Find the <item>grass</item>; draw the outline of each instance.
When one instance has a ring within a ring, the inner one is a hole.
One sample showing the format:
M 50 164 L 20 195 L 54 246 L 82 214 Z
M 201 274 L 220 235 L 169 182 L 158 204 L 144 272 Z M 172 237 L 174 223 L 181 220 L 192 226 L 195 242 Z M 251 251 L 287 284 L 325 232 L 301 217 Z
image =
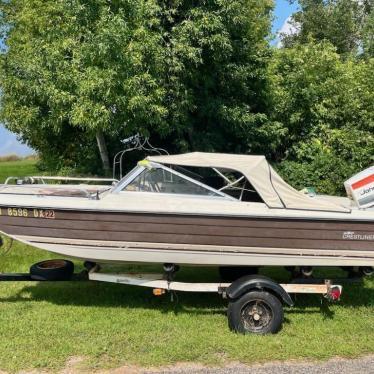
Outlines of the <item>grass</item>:
M 126 365 L 153 366 L 172 365 L 178 362 L 197 362 L 213 365 L 219 365 L 232 361 L 247 363 L 294 359 L 325 359 L 335 356 L 353 357 L 374 352 L 374 278 L 368 278 L 361 284 L 350 284 L 345 286 L 341 303 L 328 305 L 315 295 L 297 297 L 295 308 L 286 308 L 284 327 L 279 334 L 272 336 L 241 336 L 228 331 L 226 315 L 226 303 L 218 295 L 179 293 L 178 299 L 171 302 L 169 294 L 159 298 L 153 297 L 150 289 L 114 284 L 87 282 L 36 283 L 28 282 L 0 283 L 0 369 L 12 372 L 29 369 L 59 371 L 73 355 L 84 357 L 83 368 L 89 371 Z M 33 262 L 57 256 L 16 243 L 12 251 L 0 256 L 0 272 L 26 271 Z M 216 281 L 218 276 L 215 268 L 182 269 L 178 275 L 179 280 L 193 280 Z M 264 273 L 279 281 L 287 281 L 287 274 L 284 270 L 267 269 Z M 76 262 L 77 271 L 82 268 L 81 262 Z M 141 270 L 133 265 L 129 270 Z M 110 266 L 109 271 L 117 270 Z
M 4 182 L 8 176 L 28 176 L 37 174 L 38 172 L 36 168 L 36 160 L 32 158 L 29 158 L 16 161 L 0 161 L 0 184 Z
M 169 294 L 159 298 L 153 297 L 149 289 L 122 285 L 90 282 L 34 283 L 4 283 L 0 285 L 0 368 L 12 372 L 32 368 L 58 371 L 72 355 L 85 357 L 84 368 L 90 370 L 131 364 L 143 366 L 156 366 L 189 361 L 218 365 L 231 361 L 247 363 L 292 359 L 326 359 L 333 356 L 351 357 L 373 352 L 374 330 L 374 279 L 366 279 L 363 284 L 352 284 L 345 287 L 343 299 L 339 304 L 327 305 L 317 295 L 298 297 L 295 308 L 287 308 L 283 330 L 276 336 L 241 336 L 228 331 L 225 302 L 216 295 L 178 293 L 178 301 L 171 302 Z M 0 271 L 27 271 L 31 263 L 54 256 L 17 243 L 12 251 L 1 259 Z M 216 269 L 201 268 L 197 270 L 181 269 L 179 278 L 183 280 L 217 280 Z M 266 272 L 274 278 L 286 280 L 287 274 L 278 270 L 270 269 Z M 77 262 L 78 271 L 82 266 Z M 138 270 L 135 266 L 129 270 Z

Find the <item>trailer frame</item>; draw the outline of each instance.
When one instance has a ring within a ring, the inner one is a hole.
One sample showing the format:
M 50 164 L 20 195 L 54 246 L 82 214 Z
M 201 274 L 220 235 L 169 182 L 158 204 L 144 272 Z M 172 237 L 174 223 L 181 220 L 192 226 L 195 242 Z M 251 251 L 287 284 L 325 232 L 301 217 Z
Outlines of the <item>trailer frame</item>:
M 283 305 L 290 306 L 294 305 L 291 295 L 300 294 L 320 294 L 330 301 L 339 301 L 342 291 L 342 285 L 332 285 L 331 280 L 324 280 L 323 284 L 318 281 L 313 283 L 310 279 L 302 280 L 297 280 L 297 283 L 279 283 L 262 275 L 249 275 L 240 278 L 231 283 L 221 282 L 182 282 L 173 280 L 178 268 L 175 264 L 164 264 L 165 273 L 106 273 L 100 272 L 100 266 L 94 263 L 85 262 L 86 269 L 79 273 L 72 273 L 67 279 L 50 279 L 36 276 L 31 273 L 0 273 L 0 282 L 31 281 L 97 281 L 144 287 L 152 289 L 155 296 L 160 296 L 170 292 L 216 293 L 228 301 L 228 323 L 231 330 L 240 333 L 255 333 L 259 334 L 276 333 L 281 329 L 283 321 Z

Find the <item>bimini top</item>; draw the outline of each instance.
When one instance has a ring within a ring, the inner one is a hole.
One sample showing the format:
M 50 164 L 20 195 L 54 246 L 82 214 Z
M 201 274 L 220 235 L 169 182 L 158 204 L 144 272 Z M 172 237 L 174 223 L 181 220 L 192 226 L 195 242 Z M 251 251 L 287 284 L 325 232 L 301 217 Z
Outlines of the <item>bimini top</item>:
M 194 152 L 176 155 L 148 156 L 147 160 L 158 163 L 170 165 L 175 165 L 195 167 L 204 167 L 233 170 L 242 173 L 256 190 L 259 194 L 267 206 L 271 208 L 283 208 L 309 210 L 343 212 L 350 212 L 350 209 L 316 197 L 311 197 L 303 193 L 298 191 L 286 183 L 269 164 L 264 156 L 227 154 Z

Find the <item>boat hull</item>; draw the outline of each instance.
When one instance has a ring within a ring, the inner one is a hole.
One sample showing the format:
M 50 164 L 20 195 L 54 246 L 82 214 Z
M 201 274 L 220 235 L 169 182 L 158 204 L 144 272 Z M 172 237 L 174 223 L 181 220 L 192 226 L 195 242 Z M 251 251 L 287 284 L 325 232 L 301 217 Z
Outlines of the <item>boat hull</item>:
M 273 265 L 354 266 L 374 266 L 374 223 L 370 221 L 322 219 L 301 219 L 282 217 L 236 217 L 147 213 L 65 210 L 1 207 L 0 231 L 16 239 L 39 248 L 72 257 L 101 262 L 163 263 L 167 262 L 195 265 Z

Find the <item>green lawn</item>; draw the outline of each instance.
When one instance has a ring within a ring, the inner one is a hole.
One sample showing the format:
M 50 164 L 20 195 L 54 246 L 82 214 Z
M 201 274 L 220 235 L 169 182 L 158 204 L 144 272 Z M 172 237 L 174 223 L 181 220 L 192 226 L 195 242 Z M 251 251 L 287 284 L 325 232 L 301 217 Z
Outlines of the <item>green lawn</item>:
M 25 159 L 27 160 L 15 161 L 6 161 L 0 162 L 0 184 L 4 182 L 7 177 L 12 176 L 28 176 L 38 174 L 36 167 L 36 161 L 32 159 Z
M 34 283 L 4 283 L 0 285 L 0 368 L 11 372 L 34 368 L 55 371 L 60 370 L 71 356 L 84 356 L 83 367 L 88 370 L 132 364 L 144 366 L 157 366 L 189 361 L 218 365 L 231 361 L 248 363 L 290 359 L 324 359 L 334 356 L 346 356 L 350 357 L 374 352 L 374 279 L 366 279 L 363 284 L 346 285 L 341 303 L 332 305 L 321 303 L 320 296 L 298 296 L 295 308 L 287 308 L 283 330 L 276 336 L 240 336 L 228 331 L 224 300 L 213 294 L 196 294 L 178 293 L 178 301 L 171 302 L 169 294 L 159 298 L 153 296 L 150 289 L 122 285 L 90 282 Z M 27 271 L 30 264 L 39 260 L 52 257 L 52 255 L 17 244 L 10 253 L 2 257 L 0 271 Z M 201 268 L 197 270 L 182 269 L 178 279 L 184 280 L 217 280 L 216 269 Z M 287 280 L 287 274 L 270 268 L 267 273 L 280 280 Z
M 0 283 L 0 369 L 12 372 L 29 369 L 57 371 L 73 356 L 85 357 L 81 367 L 88 370 L 127 365 L 152 366 L 171 365 L 177 362 L 196 362 L 219 365 L 232 361 L 247 363 L 292 359 L 326 359 L 333 356 L 351 357 L 374 352 L 374 278 L 364 280 L 364 284 L 351 284 L 344 287 L 342 300 L 339 304 L 328 305 L 315 295 L 297 297 L 295 308 L 286 308 L 284 327 L 279 334 L 272 336 L 241 336 L 228 331 L 225 302 L 218 295 L 179 293 L 172 303 L 169 295 L 154 298 L 150 289 L 122 285 L 90 282 L 32 283 Z M 57 256 L 16 243 L 11 252 L 0 256 L 0 271 L 28 271 L 29 266 L 36 261 Z M 177 277 L 182 280 L 217 280 L 217 269 L 198 268 L 194 269 L 184 268 Z M 265 273 L 278 280 L 287 281 L 287 272 L 269 268 Z M 81 264 L 77 262 L 77 270 L 81 270 Z M 140 270 L 136 266 L 130 270 Z

